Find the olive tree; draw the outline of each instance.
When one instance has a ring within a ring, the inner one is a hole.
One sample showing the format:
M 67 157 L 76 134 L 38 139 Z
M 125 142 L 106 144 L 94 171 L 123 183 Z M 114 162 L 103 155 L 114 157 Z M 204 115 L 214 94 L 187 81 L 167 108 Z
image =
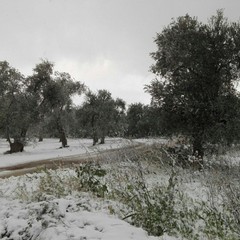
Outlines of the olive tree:
M 22 151 L 24 147 L 22 139 L 23 134 L 23 130 L 25 127 L 25 123 L 28 119 L 28 112 L 24 108 L 26 101 L 24 93 L 24 76 L 15 68 L 11 67 L 9 63 L 5 61 L 1 61 L 0 64 L 0 124 L 0 128 L 10 145 L 10 149 L 9 153 L 17 152 Z
M 85 136 L 90 135 L 93 139 L 93 145 L 95 145 L 100 138 L 100 144 L 104 144 L 105 138 L 108 134 L 113 135 L 119 135 L 119 131 L 123 131 L 122 126 L 122 121 L 124 114 L 125 106 L 125 102 L 118 98 L 116 100 L 112 98 L 111 93 L 106 90 L 100 90 L 96 93 L 89 91 L 87 92 L 85 101 L 80 109 L 79 109 L 77 114 L 81 128 L 85 129 Z
M 62 147 L 68 147 L 67 142 L 65 126 L 66 124 L 65 119 L 72 107 L 72 96 L 75 94 L 81 94 L 85 89 L 84 84 L 74 80 L 69 73 L 61 72 L 54 72 L 54 64 L 45 60 L 35 66 L 33 70 L 33 74 L 27 78 L 27 90 L 29 98 L 35 105 L 35 111 L 37 111 L 36 117 L 34 119 L 38 126 L 41 126 L 39 136 L 43 130 L 44 124 L 43 124 L 46 118 L 53 122 L 54 122 L 54 127 L 58 132 L 59 138 L 62 143 Z
M 68 147 L 66 135 L 66 131 L 65 127 L 67 124 L 65 120 L 68 119 L 67 115 L 71 114 L 72 106 L 73 102 L 72 101 L 72 96 L 76 94 L 82 94 L 85 90 L 85 85 L 80 83 L 73 80 L 70 74 L 64 72 L 60 73 L 61 72 L 56 72 L 54 77 L 50 83 L 49 83 L 47 88 L 43 95 L 46 100 L 46 106 L 48 106 L 50 111 L 48 114 L 52 119 L 55 123 L 55 126 L 59 134 L 60 140 L 62 143 L 62 147 Z
M 151 71 L 156 74 L 156 78 L 147 87 L 147 91 L 152 95 L 152 104 L 160 107 L 164 118 L 165 128 L 172 133 L 181 133 L 190 137 L 193 147 L 193 154 L 203 159 L 204 151 L 204 143 L 213 141 L 217 142 L 226 140 L 227 132 L 225 129 L 229 129 L 233 119 L 237 119 L 236 115 L 239 111 L 239 103 L 236 88 L 236 82 L 239 78 L 240 60 L 240 27 L 239 23 L 229 22 L 224 16 L 222 11 L 217 11 L 216 15 L 210 18 L 209 23 L 202 23 L 197 18 L 186 15 L 172 21 L 170 25 L 164 28 L 162 32 L 158 33 L 155 42 L 157 46 L 157 50 L 150 54 L 155 62 L 151 67 Z M 221 137 L 216 137 L 216 132 L 221 132 Z

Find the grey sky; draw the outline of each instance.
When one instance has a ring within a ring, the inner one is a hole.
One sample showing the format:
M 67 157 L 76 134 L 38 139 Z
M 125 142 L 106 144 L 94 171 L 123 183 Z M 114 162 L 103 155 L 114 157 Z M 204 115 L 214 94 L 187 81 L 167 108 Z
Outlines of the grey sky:
M 170 23 L 172 19 L 187 13 L 193 16 L 197 16 L 201 21 L 205 21 L 219 9 L 224 9 L 225 16 L 234 21 L 238 21 L 240 17 L 240 0 L 234 0 L 116 0 L 0 0 L 0 28 L 1 32 L 0 45 L 1 60 L 7 60 L 12 66 L 17 68 L 25 75 L 31 74 L 32 68 L 43 58 L 54 62 L 56 70 L 69 72 L 75 79 L 83 82 L 93 90 L 102 89 L 108 89 L 116 97 L 120 97 L 129 103 L 137 102 L 150 103 L 150 96 L 144 92 L 143 87 L 155 77 L 149 72 L 149 67 L 153 62 L 148 54 L 156 49 L 153 40 L 157 33 Z

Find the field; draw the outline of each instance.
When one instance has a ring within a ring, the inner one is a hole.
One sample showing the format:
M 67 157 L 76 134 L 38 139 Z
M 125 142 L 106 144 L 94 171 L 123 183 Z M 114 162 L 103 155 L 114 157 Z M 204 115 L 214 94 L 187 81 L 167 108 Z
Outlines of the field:
M 117 138 L 119 139 L 107 139 L 106 144 L 93 147 L 90 139 L 69 139 L 70 148 L 60 149 L 58 139 L 46 139 L 41 144 L 33 141 L 26 147 L 24 153 L 10 154 L 3 154 L 8 148 L 7 143 L 1 139 L 0 158 L 1 176 L 6 178 L 0 179 L 0 239 L 8 240 L 13 239 L 87 239 L 137 239 L 162 239 L 166 240 L 185 239 L 240 239 L 240 223 L 239 164 L 240 154 L 237 146 L 222 154 L 206 157 L 202 171 L 197 171 L 190 166 L 183 168 L 175 163 L 175 156 L 170 154 L 166 150 L 166 139 L 142 139 L 133 141 Z

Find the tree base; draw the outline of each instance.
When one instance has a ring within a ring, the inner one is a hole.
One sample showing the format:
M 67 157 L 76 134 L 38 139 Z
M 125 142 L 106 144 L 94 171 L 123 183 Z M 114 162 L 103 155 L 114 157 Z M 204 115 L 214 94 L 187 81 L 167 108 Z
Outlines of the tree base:
M 24 148 L 24 144 L 20 142 L 13 142 L 15 143 L 10 143 L 10 150 L 5 152 L 4 154 L 10 154 L 19 152 L 23 152 Z

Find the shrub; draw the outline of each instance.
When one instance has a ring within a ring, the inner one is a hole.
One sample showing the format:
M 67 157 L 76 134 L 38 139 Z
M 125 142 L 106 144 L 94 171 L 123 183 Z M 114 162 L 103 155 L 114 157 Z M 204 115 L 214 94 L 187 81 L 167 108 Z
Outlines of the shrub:
M 102 183 L 100 179 L 104 177 L 106 174 L 106 170 L 102 169 L 100 165 L 98 164 L 92 163 L 91 162 L 84 164 L 79 165 L 81 166 L 76 167 L 76 171 L 79 185 L 80 189 L 83 190 L 92 192 L 99 197 L 104 197 L 105 193 L 109 192 L 108 191 L 107 185 Z

